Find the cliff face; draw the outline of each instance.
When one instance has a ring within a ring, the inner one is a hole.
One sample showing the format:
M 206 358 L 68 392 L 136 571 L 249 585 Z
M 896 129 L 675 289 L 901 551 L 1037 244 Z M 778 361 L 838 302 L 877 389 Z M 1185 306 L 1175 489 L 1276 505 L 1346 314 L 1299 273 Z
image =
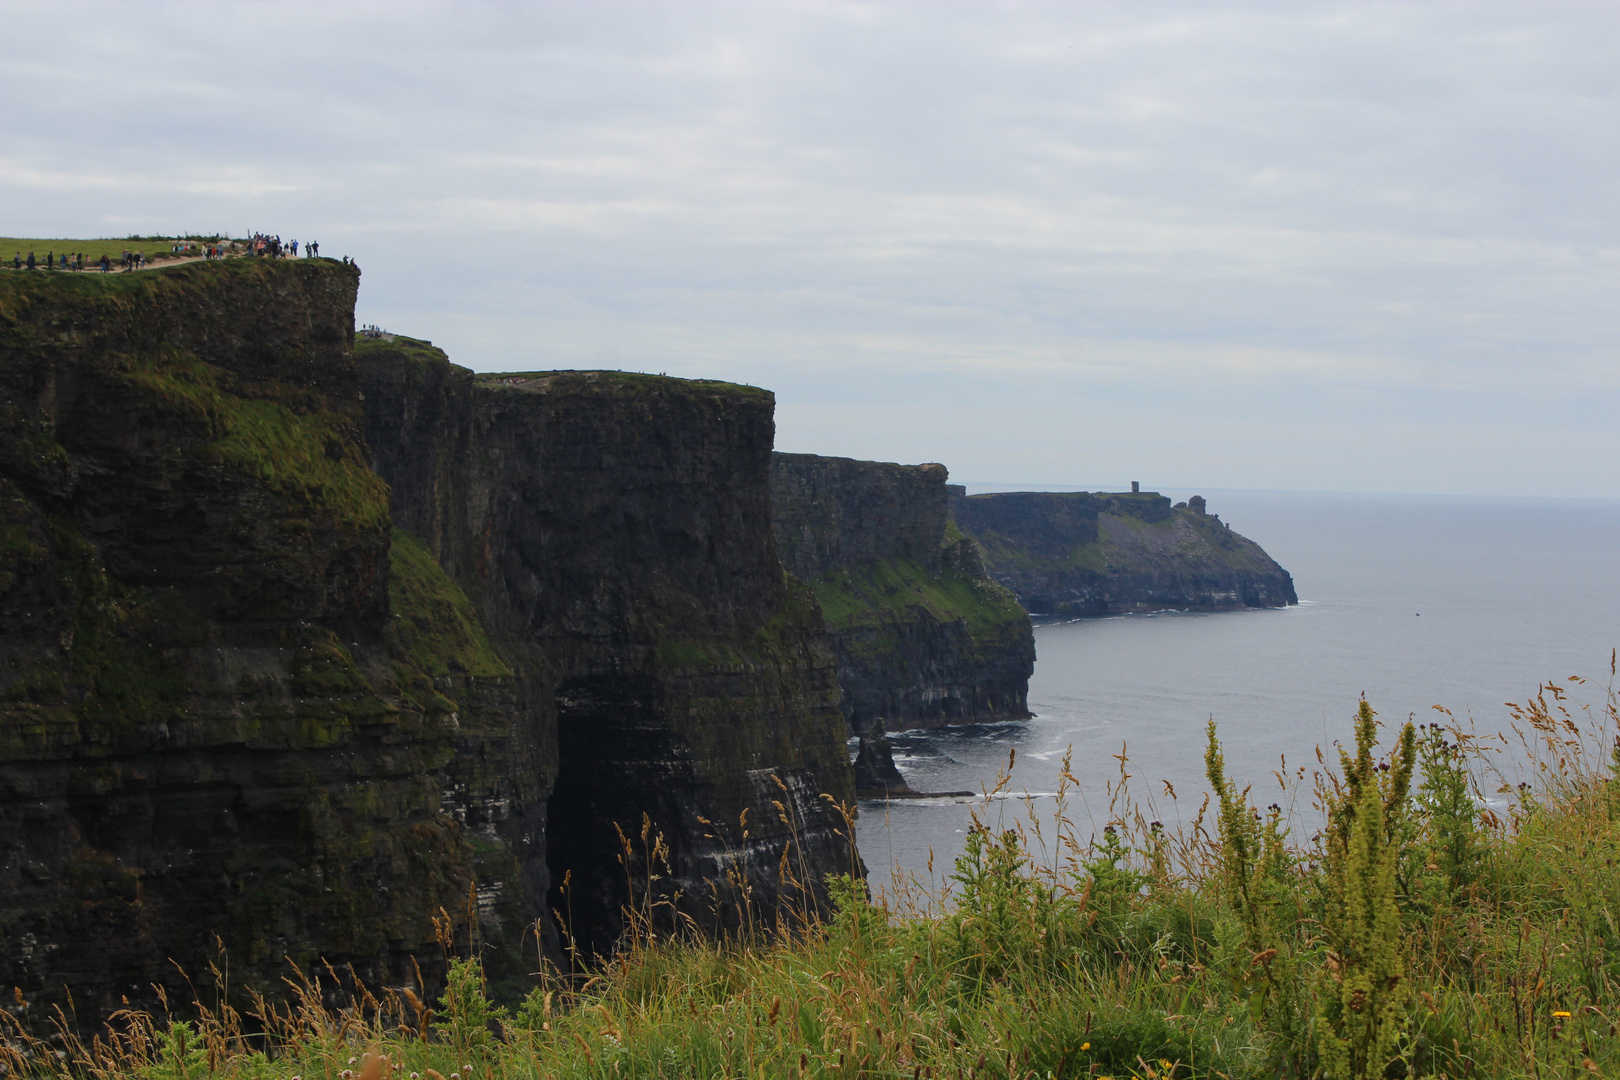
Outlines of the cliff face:
M 1222 610 L 1284 606 L 1298 602 L 1291 576 L 1257 545 L 1204 512 L 1203 498 L 1172 506 L 1169 499 L 1155 493 L 1008 493 L 966 496 L 957 492 L 950 507 L 955 525 L 982 545 L 990 575 L 1015 593 L 1030 613 L 1095 615 L 1162 610 Z
M 1027 680 L 1034 667 L 1034 642 L 1029 620 L 1010 594 L 987 577 L 976 545 L 948 528 L 947 472 L 940 464 L 910 466 L 795 454 L 775 454 L 772 459 L 771 488 L 773 522 L 784 565 L 814 587 L 837 653 L 842 712 L 855 733 L 1027 718 Z
M 324 260 L 273 265 L 243 260 L 128 276 L 9 275 L 0 288 L 0 981 L 43 1004 L 73 992 L 82 1020 L 106 1014 L 123 998 L 149 1004 L 154 980 L 189 1001 L 171 958 L 204 987 L 216 936 L 229 954 L 233 983 L 277 988 L 287 958 L 354 963 L 363 978 L 399 983 L 409 976 L 408 956 L 434 957 L 432 914 L 465 909 L 477 862 L 500 864 L 506 900 L 480 895 L 487 928 L 516 936 L 545 879 L 537 833 L 548 764 L 538 723 L 545 701 L 472 622 L 437 617 L 467 602 L 434 563 L 393 542 L 387 496 L 363 440 L 359 371 L 350 354 L 357 271 Z M 493 859 L 478 857 L 470 833 L 486 831 Z
M 940 464 L 909 466 L 814 455 L 773 453 L 771 491 L 774 527 L 783 565 L 803 581 L 816 581 L 832 572 L 876 560 L 907 559 L 929 573 L 939 573 L 948 512 L 947 469 Z
M 853 856 L 840 819 L 819 796 L 853 797 L 837 702 L 837 670 L 810 591 L 783 574 L 770 529 L 769 476 L 774 400 L 767 392 L 739 386 L 604 372 L 568 372 L 477 378 L 422 342 L 362 342 L 367 431 L 379 473 L 390 482 L 395 519 L 424 540 L 521 664 L 536 664 L 555 688 L 559 780 L 549 803 L 547 844 L 552 902 L 573 914 L 575 934 L 589 947 L 600 947 L 614 933 L 624 890 L 615 822 L 634 840 L 639 859 L 643 815 L 669 844 L 672 869 L 665 883 L 700 922 L 741 918 L 736 891 L 715 884 L 745 878 L 762 908 L 783 898 L 777 871 L 790 836 L 798 837 L 793 871 L 813 877 L 851 868 Z
M 128 1002 L 152 1007 L 154 981 L 181 1003 L 210 987 L 209 961 L 225 955 L 233 989 L 281 990 L 287 963 L 350 965 L 371 985 L 413 983 L 417 957 L 430 986 L 440 977 L 434 919 L 442 909 L 508 991 L 534 967 L 537 928 L 557 956 L 547 897 L 567 913 L 585 949 L 607 948 L 626 894 L 616 822 L 634 842 L 631 871 L 644 871 L 658 832 L 674 870 L 654 888 L 709 925 L 763 912 L 806 891 L 780 879 L 783 852 L 813 898 L 823 873 L 858 867 L 838 815 L 819 796 L 852 797 L 832 653 L 810 590 L 788 580 L 777 560 L 769 520 L 770 395 L 743 387 L 585 374 L 482 387 L 436 352 L 401 343 L 355 359 L 352 313 L 359 272 L 326 260 L 272 262 L 240 259 L 135 275 L 8 275 L 0 281 L 0 984 L 19 987 L 38 1012 L 71 996 L 87 1025 Z

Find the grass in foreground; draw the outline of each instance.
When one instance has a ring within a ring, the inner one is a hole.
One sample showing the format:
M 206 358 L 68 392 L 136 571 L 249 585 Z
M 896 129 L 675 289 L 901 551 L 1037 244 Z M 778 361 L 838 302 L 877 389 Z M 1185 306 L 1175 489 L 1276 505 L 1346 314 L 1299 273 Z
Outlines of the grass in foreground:
M 116 1035 L 53 1047 L 14 1030 L 0 1051 L 13 1075 L 265 1080 L 444 1080 L 448 1077 L 929 1077 L 1515 1077 L 1620 1075 L 1620 924 L 1620 784 L 1614 780 L 1616 699 L 1584 713 L 1566 703 L 1566 688 L 1551 684 L 1515 713 L 1510 735 L 1482 740 L 1452 724 L 1402 728 L 1380 758 L 1374 713 L 1362 702 L 1355 721 L 1354 749 L 1318 771 L 1313 789 L 1325 826 L 1303 846 L 1290 843 L 1289 815 L 1277 805 L 1262 811 L 1227 777 L 1213 724 L 1206 757 L 1212 797 L 1186 834 L 1171 834 L 1117 788 L 1104 834 L 1081 842 L 1063 812 L 998 832 L 980 823 L 956 865 L 950 896 L 925 898 L 909 889 L 875 903 L 858 881 L 834 880 L 835 914 L 776 935 L 719 941 L 657 934 L 645 909 L 613 962 L 585 983 L 549 976 L 510 1011 L 489 1004 L 475 960 L 453 961 L 449 986 L 430 1010 L 413 989 L 374 996 L 334 972 L 300 983 L 290 1006 L 255 1005 L 263 1035 L 247 1036 L 233 1010 L 198 1006 L 200 1020 L 123 1016 Z M 1500 753 L 1517 749 L 1537 784 L 1512 787 Z M 1479 785 L 1487 775 L 1500 780 L 1501 813 L 1487 809 Z M 350 1004 L 338 1010 L 321 1004 L 346 991 Z M 1303 772 L 1277 780 L 1294 792 Z

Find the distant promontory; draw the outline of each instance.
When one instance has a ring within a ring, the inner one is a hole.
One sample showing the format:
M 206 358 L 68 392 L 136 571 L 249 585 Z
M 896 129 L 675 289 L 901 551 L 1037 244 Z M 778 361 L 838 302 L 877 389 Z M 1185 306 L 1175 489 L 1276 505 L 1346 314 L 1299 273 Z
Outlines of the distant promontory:
M 951 515 L 954 526 L 983 546 L 989 576 L 1012 591 L 1030 614 L 1102 615 L 1169 610 L 1215 611 L 1280 607 L 1298 603 L 1292 577 L 1255 542 L 1236 533 L 1208 510 L 1200 495 L 1173 505 L 1169 498 L 1155 492 L 1012 492 L 967 496 L 963 487 L 952 485 Z

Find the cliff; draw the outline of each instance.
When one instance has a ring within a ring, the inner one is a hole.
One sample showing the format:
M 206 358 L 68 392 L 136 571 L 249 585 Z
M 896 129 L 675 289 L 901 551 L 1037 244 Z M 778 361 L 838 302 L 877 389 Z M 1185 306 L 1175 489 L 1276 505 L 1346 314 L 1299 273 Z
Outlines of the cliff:
M 223 957 L 232 991 L 283 992 L 286 963 L 348 965 L 371 986 L 414 984 L 418 959 L 431 992 L 443 969 L 433 921 L 444 910 L 495 981 L 534 971 L 537 930 L 559 956 L 548 896 L 569 912 L 585 949 L 606 948 L 624 892 L 615 821 L 640 845 L 643 812 L 667 840 L 674 871 L 656 886 L 702 923 L 735 923 L 799 896 L 777 873 L 796 829 L 790 869 L 803 882 L 858 864 L 823 793 L 852 798 L 832 656 L 811 595 L 783 575 L 769 525 L 770 395 L 725 385 L 570 374 L 517 389 L 480 386 L 434 351 L 402 346 L 356 359 L 352 315 L 359 271 L 328 260 L 240 260 L 127 275 L 6 275 L 0 282 L 0 985 L 19 987 L 36 1016 L 71 999 L 87 1025 L 121 1006 L 210 995 L 209 961 Z
M 1030 613 L 1096 615 L 1163 610 L 1224 610 L 1284 606 L 1298 602 L 1291 576 L 1257 545 L 1207 513 L 1201 496 L 1177 505 L 1158 493 L 1005 493 L 965 496 L 959 487 L 953 491 L 951 511 L 954 524 L 981 544 L 990 576 L 1014 592 Z
M 488 830 L 504 871 L 508 904 L 488 903 L 487 926 L 516 936 L 537 904 L 545 867 L 526 816 L 539 806 L 547 779 L 536 692 L 474 623 L 437 617 L 466 601 L 436 565 L 394 542 L 385 484 L 370 470 L 351 344 L 357 270 L 325 260 L 271 265 L 243 260 L 128 276 L 8 275 L 0 290 L 0 978 L 42 1005 L 74 994 L 81 1019 L 105 1015 L 123 1000 L 150 1002 L 153 981 L 190 1000 L 172 958 L 205 988 L 216 936 L 227 951 L 234 983 L 277 988 L 288 958 L 349 963 L 374 982 L 405 982 L 413 953 L 433 972 L 433 914 L 464 909 L 475 876 L 473 830 Z
M 570 912 L 580 942 L 599 949 L 615 934 L 625 886 L 615 822 L 639 844 L 644 816 L 667 840 L 671 865 L 659 887 L 699 923 L 736 923 L 747 915 L 728 881 L 745 883 L 762 913 L 784 898 L 778 872 L 791 839 L 793 873 L 808 880 L 855 865 L 842 820 L 821 795 L 850 799 L 854 791 L 837 704 L 837 669 L 811 591 L 784 574 L 771 533 L 769 488 L 774 398 L 753 387 L 607 372 L 565 372 L 475 377 L 423 341 L 361 341 L 367 433 L 379 473 L 391 484 L 394 518 L 424 539 L 447 571 L 472 597 L 486 625 L 519 656 L 541 658 L 555 694 L 558 782 L 548 804 L 545 842 L 553 906 Z
M 1027 682 L 1034 667 L 1034 643 L 1029 619 L 1010 594 L 986 576 L 976 544 L 948 528 L 947 469 L 937 464 L 910 466 L 779 452 L 772 457 L 771 490 L 773 523 L 785 567 L 813 586 L 837 653 L 842 712 L 854 733 L 1027 718 Z

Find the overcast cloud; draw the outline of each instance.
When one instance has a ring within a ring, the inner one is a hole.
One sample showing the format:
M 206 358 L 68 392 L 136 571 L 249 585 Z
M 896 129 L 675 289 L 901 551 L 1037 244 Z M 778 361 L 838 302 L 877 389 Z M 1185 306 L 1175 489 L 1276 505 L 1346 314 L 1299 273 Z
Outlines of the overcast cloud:
M 418 4 L 49 4 L 0 2 L 0 235 L 50 236 L 263 229 L 356 257 L 364 271 L 358 318 L 431 340 L 480 371 L 601 366 L 740 380 L 776 390 L 781 449 L 904 461 L 940 460 L 964 482 L 1118 487 L 1131 479 L 1184 494 L 1199 487 L 1620 496 L 1616 450 L 1620 16 L 1615 5 Z

